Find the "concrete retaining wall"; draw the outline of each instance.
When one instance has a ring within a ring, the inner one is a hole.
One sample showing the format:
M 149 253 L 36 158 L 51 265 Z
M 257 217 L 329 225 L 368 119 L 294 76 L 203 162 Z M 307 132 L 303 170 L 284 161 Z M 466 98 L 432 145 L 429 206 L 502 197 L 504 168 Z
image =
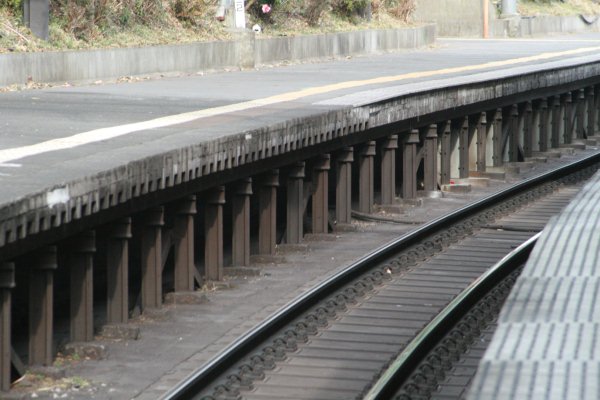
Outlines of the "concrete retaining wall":
M 525 17 L 513 19 L 495 20 L 490 24 L 490 36 L 497 37 L 524 37 L 542 35 L 552 33 L 560 33 L 595 32 L 600 31 L 600 19 L 593 17 L 584 19 L 582 16 L 538 16 L 536 17 Z
M 177 72 L 202 71 L 235 67 L 253 67 L 257 65 L 285 61 L 296 61 L 373 53 L 418 47 L 433 43 L 435 39 L 435 25 L 427 25 L 416 28 L 360 31 L 343 33 L 279 38 L 258 39 L 251 33 L 238 40 L 230 41 L 186 44 L 182 45 L 103 50 L 0 54 L 0 86 L 26 83 L 30 78 L 36 82 L 52 82 L 79 81 L 116 78 L 122 76 Z
M 413 18 L 417 21 L 423 22 L 436 23 L 438 27 L 437 32 L 439 36 L 454 37 L 481 37 L 483 32 L 483 3 L 479 0 L 419 0 L 416 4 L 416 8 Z M 496 8 L 489 0 L 489 20 L 491 21 L 496 18 Z

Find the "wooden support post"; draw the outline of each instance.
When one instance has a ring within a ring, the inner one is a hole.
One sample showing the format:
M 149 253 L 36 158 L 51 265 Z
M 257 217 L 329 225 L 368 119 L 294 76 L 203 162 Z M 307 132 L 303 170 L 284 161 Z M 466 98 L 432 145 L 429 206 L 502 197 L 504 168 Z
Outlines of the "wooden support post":
M 438 135 L 442 136 L 441 137 L 440 165 L 440 185 L 450 184 L 451 168 L 451 121 L 445 121 L 437 124 Z
M 509 139 L 509 162 L 518 162 L 519 148 L 519 114 L 517 105 L 513 105 L 510 109 Z
M 31 262 L 29 285 L 29 366 L 35 366 L 39 365 L 48 366 L 52 365 L 53 359 L 53 286 L 54 271 L 57 269 L 57 251 L 55 246 L 48 246 L 34 255 Z
M 345 147 L 336 155 L 336 218 L 337 224 L 351 224 L 352 179 L 351 164 L 354 160 L 352 147 Z
M 277 188 L 279 185 L 279 170 L 273 170 L 259 177 L 259 254 L 264 255 L 274 255 L 276 252 L 277 236 L 276 238 L 277 196 Z
M 328 233 L 328 174 L 330 167 L 330 154 L 323 154 L 314 161 L 312 173 L 313 175 L 312 181 L 313 185 L 312 208 L 312 225 L 313 233 Z
M 477 127 L 477 137 L 476 141 L 477 153 L 476 170 L 479 172 L 485 172 L 487 163 L 486 157 L 487 139 L 487 116 L 485 112 L 481 112 L 479 119 L 479 123 Z
M 128 280 L 129 260 L 128 241 L 132 238 L 131 227 L 131 218 L 125 218 L 112 224 L 108 234 L 107 247 L 107 324 L 124 324 L 128 322 L 128 309 L 129 305 L 128 296 Z
M 398 147 L 398 135 L 391 135 L 383 140 L 381 148 L 381 204 L 389 205 L 394 204 L 396 196 L 396 154 Z
M 572 96 L 571 92 L 567 92 L 562 96 L 561 109 L 562 109 L 563 123 L 562 127 L 563 141 L 566 144 L 571 144 L 572 142 L 574 126 L 573 124 L 574 120 L 573 107 L 572 100 Z
M 250 266 L 250 198 L 253 193 L 252 188 L 252 178 L 246 178 L 236 183 L 234 188 L 232 204 L 232 210 L 233 216 L 232 221 L 233 225 L 232 234 L 232 266 Z
M 374 159 L 376 152 L 376 145 L 375 141 L 369 141 L 360 147 L 359 152 L 359 211 L 365 213 L 373 213 L 374 195 Z
M 551 148 L 558 148 L 560 144 L 560 137 L 561 127 L 563 126 L 563 122 L 561 117 L 562 109 L 560 98 L 560 96 L 553 96 L 551 106 L 552 121 L 551 144 Z
M 585 128 L 586 121 L 585 113 L 586 107 L 585 90 L 580 88 L 577 92 L 576 113 L 576 123 L 575 128 L 576 132 L 575 134 L 577 139 L 586 139 Z
M 417 151 L 417 146 L 419 143 L 419 132 L 417 129 L 413 129 L 408 135 L 403 145 L 403 172 L 402 195 L 403 199 L 413 199 L 417 197 L 416 173 L 415 162 Z
M 176 205 L 173 231 L 174 235 L 174 288 L 175 292 L 185 292 L 194 290 L 196 266 L 194 256 L 195 250 L 194 227 L 194 216 L 197 212 L 196 204 L 197 200 L 195 195 L 190 195 L 177 202 Z
M 286 229 L 286 240 L 288 244 L 298 244 L 302 241 L 304 234 L 303 228 L 304 212 L 304 190 L 305 166 L 305 162 L 300 162 L 293 165 L 288 173 L 287 186 L 287 205 L 286 216 L 287 220 Z
M 0 265 L 0 352 L 0 392 L 9 391 L 11 384 L 11 351 L 12 347 L 11 334 L 11 325 L 12 321 L 11 314 L 11 310 L 12 290 L 15 286 L 15 268 L 14 263 L 6 262 L 1 262 Z
M 438 140 L 437 125 L 433 124 L 427 127 L 427 132 L 425 138 L 424 171 L 424 191 L 434 191 L 438 190 L 437 180 L 438 164 Z
M 548 109 L 548 103 L 546 99 L 542 99 L 539 103 L 538 107 L 539 117 L 539 138 L 538 136 L 539 150 L 540 152 L 544 152 L 548 151 L 549 131 L 551 124 L 551 114 Z
M 595 136 L 596 132 L 597 109 L 595 106 L 595 87 L 591 86 L 586 89 L 586 98 L 587 106 L 586 104 L 587 114 L 587 123 L 585 128 L 586 132 L 586 137 L 590 137 Z
M 501 108 L 497 108 L 495 112 L 493 122 L 493 136 L 492 138 L 493 144 L 492 167 L 499 167 L 504 164 L 503 149 L 504 138 L 503 129 L 504 122 L 503 119 L 503 112 Z
M 206 195 L 205 216 L 205 279 L 211 281 L 219 281 L 223 279 L 224 270 L 223 259 L 223 206 L 225 203 L 225 188 L 222 186 L 217 186 L 207 191 Z
M 94 231 L 89 231 L 80 235 L 70 243 L 69 265 L 70 273 L 70 285 L 71 297 L 70 310 L 71 314 L 70 319 L 70 339 L 74 342 L 79 342 L 92 341 L 94 336 L 93 289 L 93 256 L 96 250 L 96 240 Z
M 141 307 L 143 311 L 149 308 L 159 308 L 162 304 L 162 227 L 164 224 L 164 209 L 161 205 L 144 213 L 142 217 L 141 250 L 141 268 L 142 272 Z
M 469 121 L 468 116 L 457 120 L 457 129 L 459 141 L 459 162 L 458 164 L 459 178 L 469 178 Z
M 533 123 L 533 109 L 531 101 L 527 101 L 524 105 L 523 110 L 523 151 L 524 157 L 532 157 L 534 140 Z

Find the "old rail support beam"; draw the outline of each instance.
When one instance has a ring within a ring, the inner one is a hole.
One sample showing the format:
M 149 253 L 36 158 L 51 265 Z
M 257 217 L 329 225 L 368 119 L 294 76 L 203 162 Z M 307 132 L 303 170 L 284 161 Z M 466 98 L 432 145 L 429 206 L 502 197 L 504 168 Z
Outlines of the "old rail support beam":
M 0 392 L 10 390 L 11 382 L 11 351 L 12 347 L 11 334 L 11 325 L 12 321 L 11 314 L 12 290 L 15 286 L 15 268 L 14 263 L 6 262 L 0 263 L 0 354 Z
M 354 160 L 353 151 L 353 147 L 345 147 L 336 155 L 336 220 L 337 224 L 351 224 L 352 183 L 352 171 L 351 164 Z
M 277 188 L 279 185 L 279 170 L 272 170 L 260 177 L 259 182 L 259 254 L 264 255 L 274 255 L 276 252 L 277 236 L 276 238 L 277 194 Z
M 395 203 L 396 193 L 396 154 L 398 147 L 398 135 L 391 135 L 384 139 L 381 148 L 382 153 L 381 158 L 381 204 L 389 205 Z
M 124 218 L 111 225 L 111 229 L 108 234 L 107 249 L 107 324 L 125 324 L 128 322 L 129 302 L 128 295 L 129 245 L 128 241 L 132 238 L 131 227 L 131 218 Z
M 575 135 L 577 139 L 584 139 L 586 136 L 585 132 L 586 118 L 586 106 L 585 89 L 580 89 L 577 91 L 576 116 Z
M 451 131 L 451 121 L 445 121 L 437 124 L 437 129 L 438 133 L 441 137 L 440 164 L 440 185 L 450 184 L 451 174 L 451 154 L 452 150 Z
M 479 122 L 477 127 L 476 150 L 476 170 L 479 172 L 486 172 L 487 158 L 487 135 L 488 131 L 487 124 L 487 115 L 485 112 L 481 112 L 479 119 Z
M 403 199 L 413 199 L 417 197 L 417 184 L 415 163 L 417 152 L 417 146 L 419 143 L 419 132 L 417 129 L 413 129 L 408 136 L 403 145 L 403 172 L 402 195 Z
M 509 126 L 508 124 L 509 132 L 509 162 L 517 162 L 519 153 L 519 113 L 517 105 L 513 105 L 510 109 L 509 114 Z
M 223 279 L 224 272 L 223 249 L 223 206 L 225 203 L 225 190 L 224 186 L 217 186 L 207 191 L 206 195 L 205 216 L 205 225 L 204 229 L 205 237 L 205 279 L 211 281 L 219 281 Z
M 80 235 L 71 244 L 71 250 L 69 256 L 70 282 L 71 297 L 70 310 L 70 341 L 79 342 L 92 341 L 94 336 L 93 289 L 93 256 L 96 250 L 96 239 L 94 231 L 89 231 Z
M 433 124 L 426 128 L 427 132 L 425 136 L 424 168 L 424 191 L 436 191 L 438 188 L 437 180 L 438 166 L 438 140 L 437 125 Z
M 563 142 L 566 144 L 570 144 L 572 143 L 574 123 L 574 117 L 572 100 L 572 96 L 571 92 L 566 92 L 562 97 L 561 105 L 563 120 L 562 130 L 563 138 Z
M 540 152 L 544 152 L 548 151 L 549 132 L 549 128 L 551 125 L 551 117 L 550 113 L 548 109 L 548 103 L 546 99 L 540 100 L 535 109 L 538 115 L 537 119 L 538 123 L 538 148 Z
M 143 214 L 143 224 L 141 236 L 141 259 L 142 275 L 141 304 L 142 312 L 148 308 L 159 308 L 162 304 L 162 227 L 164 224 L 164 208 L 162 206 L 151 209 Z
M 313 188 L 312 205 L 312 233 L 328 233 L 328 174 L 330 167 L 330 154 L 322 154 L 314 161 L 312 173 Z
M 562 111 L 560 96 L 553 96 L 551 104 L 552 122 L 551 145 L 552 148 L 558 148 L 560 144 L 560 134 L 562 129 L 563 123 L 561 119 Z
M 527 101 L 524 105 L 523 110 L 523 130 L 522 128 L 523 136 L 523 153 L 524 157 L 528 158 L 532 157 L 533 153 L 534 142 L 533 117 L 533 109 L 531 101 Z
M 456 125 L 459 141 L 458 149 L 459 153 L 458 170 L 459 178 L 469 178 L 469 152 L 470 140 L 469 117 L 465 117 L 457 120 Z
M 361 146 L 359 153 L 359 211 L 365 213 L 373 213 L 374 195 L 374 158 L 376 154 L 376 145 L 375 141 L 370 141 Z
M 493 121 L 493 133 L 492 140 L 493 144 L 492 165 L 494 167 L 499 167 L 504 164 L 503 149 L 504 139 L 503 132 L 503 127 L 504 123 L 503 118 L 503 112 L 501 108 L 495 110 Z
M 232 233 L 232 266 L 250 266 L 250 198 L 253 193 L 252 188 L 252 178 L 246 178 L 236 183 L 234 189 L 232 203 L 232 222 L 233 226 Z
M 53 361 L 53 310 L 54 272 L 57 268 L 57 250 L 55 246 L 48 246 L 34 255 L 31 261 L 29 284 L 29 359 L 28 364 L 32 366 L 50 366 Z
M 591 86 L 586 89 L 586 100 L 587 118 L 586 129 L 585 127 L 587 137 L 595 136 L 596 132 L 597 109 L 595 106 L 595 87 Z
M 173 231 L 174 235 L 174 288 L 175 292 L 185 292 L 194 290 L 195 276 L 195 263 L 194 254 L 195 250 L 194 229 L 194 216 L 197 212 L 196 203 L 196 196 L 192 195 L 184 198 L 176 203 Z
M 304 190 L 305 166 L 305 162 L 298 162 L 292 166 L 288 173 L 287 182 L 287 198 L 286 221 L 286 242 L 289 244 L 298 244 L 302 241 L 304 234 L 303 230 L 304 206 Z

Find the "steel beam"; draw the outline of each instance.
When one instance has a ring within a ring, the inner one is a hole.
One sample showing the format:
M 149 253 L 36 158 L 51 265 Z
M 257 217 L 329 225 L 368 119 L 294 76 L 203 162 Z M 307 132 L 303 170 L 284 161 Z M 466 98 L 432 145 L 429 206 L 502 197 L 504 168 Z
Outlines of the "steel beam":
M 336 220 L 337 224 L 351 224 L 352 181 L 351 164 L 354 160 L 352 147 L 345 147 L 336 155 Z
M 313 178 L 312 215 L 312 233 L 328 233 L 328 173 L 330 169 L 330 154 L 323 154 L 314 161 L 312 172 Z
M 276 238 L 277 196 L 277 188 L 279 185 L 279 170 L 273 170 L 260 177 L 259 187 L 259 254 L 266 255 L 274 255 L 276 252 L 277 236 Z
M 205 216 L 205 279 L 211 281 L 219 281 L 223 279 L 224 270 L 223 257 L 223 206 L 225 203 L 225 188 L 222 186 L 217 186 L 207 191 L 206 195 Z
M 11 312 L 12 290 L 15 286 L 15 268 L 14 263 L 6 262 L 0 263 L 0 354 L 0 392 L 10 390 L 11 382 L 11 351 L 12 347 L 11 334 L 11 322 L 12 324 Z
M 144 213 L 142 217 L 141 248 L 141 267 L 142 275 L 141 304 L 142 312 L 148 308 L 159 308 L 162 304 L 162 227 L 164 224 L 164 208 L 161 206 L 152 209 Z
M 94 231 L 88 231 L 78 236 L 70 244 L 69 264 L 70 276 L 70 289 L 71 293 L 70 304 L 70 341 L 79 342 L 92 341 L 94 336 L 93 287 L 93 256 L 96 250 L 96 236 Z
M 304 206 L 304 190 L 303 190 L 305 174 L 305 162 L 300 162 L 293 165 L 288 173 L 287 182 L 287 197 L 286 220 L 286 242 L 290 244 L 298 244 L 302 241 L 304 233 L 303 230 Z
M 420 142 L 419 137 L 419 131 L 416 129 L 412 129 L 403 145 L 403 171 L 402 194 L 403 199 L 413 199 L 417 197 L 417 186 L 415 161 L 417 153 L 417 146 Z
M 374 195 L 374 159 L 376 152 L 376 141 L 369 141 L 360 147 L 359 152 L 359 211 L 365 213 L 373 213 Z
M 253 193 L 252 188 L 252 178 L 246 178 L 236 183 L 234 188 L 232 204 L 232 210 L 233 216 L 232 221 L 233 225 L 232 234 L 232 266 L 250 266 L 250 198 Z
M 395 202 L 396 194 L 396 154 L 398 147 L 398 135 L 391 135 L 383 140 L 381 148 L 382 153 L 381 158 L 381 204 L 392 204 Z M 433 177 L 435 180 L 435 171 Z
M 451 153 L 452 149 L 451 144 L 451 121 L 445 121 L 437 124 L 437 129 L 438 133 L 441 137 L 440 166 L 440 185 L 450 184 L 451 170 Z
M 433 124 L 426 128 L 427 132 L 425 136 L 424 168 L 424 191 L 436 191 L 438 188 L 437 182 L 438 164 L 438 140 L 437 125 Z
M 112 224 L 108 233 L 107 250 L 107 324 L 124 324 L 128 322 L 129 303 L 128 299 L 129 241 L 132 237 L 131 230 L 131 218 L 125 218 Z
M 197 212 L 196 203 L 197 201 L 196 196 L 192 195 L 179 200 L 175 205 L 175 215 L 173 224 L 174 242 L 174 288 L 175 292 L 194 291 L 195 275 L 196 269 L 194 255 L 195 251 L 194 226 L 194 216 Z
M 30 267 L 29 288 L 29 360 L 28 364 L 32 366 L 52 366 L 53 358 L 53 289 L 54 272 L 57 268 L 57 250 L 55 246 L 49 246 L 37 252 L 32 258 Z

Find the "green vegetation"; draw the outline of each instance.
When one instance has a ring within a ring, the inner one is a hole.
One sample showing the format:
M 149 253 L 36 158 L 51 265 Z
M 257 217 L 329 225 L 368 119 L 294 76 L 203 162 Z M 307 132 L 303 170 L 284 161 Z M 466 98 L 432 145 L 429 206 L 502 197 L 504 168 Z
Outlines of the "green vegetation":
M 220 0 L 51 0 L 50 39 L 46 42 L 33 37 L 21 21 L 21 0 L 0 0 L 0 52 L 21 51 L 43 51 L 61 49 L 77 49 L 137 46 L 227 39 L 232 35 L 223 22 L 217 21 L 215 17 Z M 256 23 L 261 25 L 263 34 L 269 36 L 353 30 L 357 29 L 398 27 L 405 25 L 414 6 L 413 0 L 246 0 L 249 27 Z M 269 11 L 265 12 L 264 4 Z

